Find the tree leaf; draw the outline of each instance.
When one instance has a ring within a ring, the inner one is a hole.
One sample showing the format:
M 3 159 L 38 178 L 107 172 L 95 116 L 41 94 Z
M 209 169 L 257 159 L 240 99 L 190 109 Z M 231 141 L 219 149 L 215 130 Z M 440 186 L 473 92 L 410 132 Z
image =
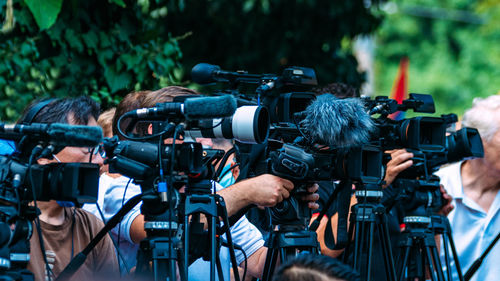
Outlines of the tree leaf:
M 34 17 L 38 25 L 41 30 L 50 28 L 54 24 L 61 9 L 63 0 L 24 0 Z
M 125 2 L 122 0 L 109 0 L 109 2 L 114 3 L 119 6 L 123 8 L 127 7 L 126 6 Z
M 128 85 L 131 79 L 131 77 L 128 73 L 124 72 L 118 73 L 111 67 L 109 67 L 105 69 L 104 76 L 111 91 L 113 93 L 121 89 L 125 89 Z

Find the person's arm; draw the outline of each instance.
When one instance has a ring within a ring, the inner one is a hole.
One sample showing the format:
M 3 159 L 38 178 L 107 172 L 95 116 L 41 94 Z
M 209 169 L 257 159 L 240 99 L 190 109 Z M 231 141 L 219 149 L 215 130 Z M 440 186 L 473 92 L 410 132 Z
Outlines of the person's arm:
M 140 242 L 141 241 L 147 237 L 146 231 L 144 229 L 144 215 L 140 214 L 136 216 L 136 217 L 131 224 L 130 229 L 130 237 L 132 241 L 136 244 L 139 244 Z
M 271 207 L 282 201 L 290 196 L 290 193 L 294 186 L 291 181 L 269 174 L 266 174 L 252 178 L 244 180 L 219 191 L 217 192 L 225 199 L 228 216 L 232 216 L 240 210 L 249 205 L 254 204 L 261 207 Z
M 248 257 L 247 262 L 247 274 L 257 278 L 261 278 L 264 268 L 265 265 L 268 248 L 266 247 L 262 247 L 258 249 L 258 250 Z M 244 263 L 243 261 L 240 265 L 241 268 L 244 268 Z
M 293 188 L 293 183 L 285 179 L 272 175 L 266 174 L 253 178 L 244 180 L 219 191 L 217 193 L 223 197 L 226 205 L 228 216 L 233 215 L 241 209 L 251 204 L 265 207 L 269 206 L 273 206 L 280 202 L 284 199 L 289 197 L 290 192 Z M 144 215 L 138 215 L 133 221 L 130 227 L 130 238 L 134 243 L 138 243 L 147 236 L 144 227 Z

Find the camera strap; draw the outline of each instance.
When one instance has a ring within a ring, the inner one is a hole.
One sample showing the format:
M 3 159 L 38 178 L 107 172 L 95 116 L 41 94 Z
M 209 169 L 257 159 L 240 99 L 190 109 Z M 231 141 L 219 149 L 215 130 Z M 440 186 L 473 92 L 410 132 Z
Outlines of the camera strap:
M 347 244 L 348 236 L 347 225 L 352 185 L 350 181 L 342 181 L 338 184 L 334 184 L 334 189 L 328 200 L 317 217 L 310 225 L 310 230 L 315 231 L 317 230 L 322 219 L 330 208 L 331 204 L 335 201 L 337 205 L 337 212 L 338 216 L 337 225 L 337 242 L 332 230 L 332 217 L 334 213 L 328 215 L 327 225 L 324 231 L 324 240 L 326 246 L 331 250 L 335 250 L 344 249 Z
M 109 231 L 117 225 L 129 211 L 141 201 L 143 194 L 138 194 L 127 201 L 124 205 L 106 224 L 89 243 L 80 253 L 75 256 L 59 275 L 55 280 L 71 280 L 72 275 L 81 267 L 85 261 L 88 255 Z
M 337 222 L 337 240 L 336 242 L 332 232 L 331 217 L 328 218 L 328 222 L 325 231 L 325 244 L 329 249 L 334 250 L 338 250 L 343 249 L 346 247 L 348 240 L 348 218 L 350 203 L 352 184 L 350 181 L 341 181 L 339 185 L 335 188 L 339 190 L 336 202 L 337 202 L 337 211 L 338 215 Z
M 496 244 L 500 238 L 500 234 L 499 232 L 492 242 L 479 258 L 476 260 L 474 262 L 467 271 L 464 275 L 464 279 L 465 281 L 469 281 L 471 278 L 479 268 L 483 261 Z

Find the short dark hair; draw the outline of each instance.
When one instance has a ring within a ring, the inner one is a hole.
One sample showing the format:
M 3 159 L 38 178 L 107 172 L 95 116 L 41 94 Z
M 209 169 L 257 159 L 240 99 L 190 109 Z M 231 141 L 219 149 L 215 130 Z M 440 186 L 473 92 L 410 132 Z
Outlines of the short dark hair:
M 100 110 L 99 104 L 89 97 L 84 96 L 73 98 L 65 98 L 46 100 L 38 100 L 31 103 L 24 111 L 21 117 L 17 122 L 19 124 L 44 123 L 71 123 L 77 125 L 87 125 L 91 117 L 97 120 Z M 17 144 L 21 159 L 27 159 L 36 144 L 34 143 L 21 141 L 21 142 Z M 47 103 L 44 105 L 41 103 Z
M 274 276 L 273 281 L 321 281 L 325 280 L 325 277 L 348 281 L 360 281 L 360 275 L 353 269 L 349 266 L 333 258 L 327 256 L 306 254 L 301 254 L 282 265 L 278 270 Z
M 126 95 L 123 99 L 117 106 L 113 117 L 112 124 L 112 131 L 113 135 L 117 136 L 121 139 L 124 139 L 118 132 L 118 121 L 121 116 L 127 112 L 138 109 L 143 107 L 142 105 L 143 101 L 146 96 L 151 91 L 135 91 L 137 92 L 132 92 Z M 120 129 L 124 132 L 130 122 L 130 120 L 125 120 L 120 123 Z
M 28 116 L 36 105 L 44 101 L 42 100 L 38 100 L 30 104 L 24 111 L 17 123 L 19 124 L 24 123 L 69 123 L 71 122 L 77 125 L 84 125 L 88 124 L 90 118 L 92 117 L 97 120 L 100 112 L 100 108 L 99 104 L 89 97 L 84 96 L 73 98 L 68 98 L 54 99 L 44 106 L 33 116 L 32 120 L 26 120 Z
M 323 95 L 321 94 L 329 93 L 340 99 L 347 98 L 352 98 L 359 97 L 359 91 L 355 88 L 354 87 L 347 84 L 341 83 L 332 83 L 322 87 L 318 87 L 313 89 L 312 91 L 318 95 Z

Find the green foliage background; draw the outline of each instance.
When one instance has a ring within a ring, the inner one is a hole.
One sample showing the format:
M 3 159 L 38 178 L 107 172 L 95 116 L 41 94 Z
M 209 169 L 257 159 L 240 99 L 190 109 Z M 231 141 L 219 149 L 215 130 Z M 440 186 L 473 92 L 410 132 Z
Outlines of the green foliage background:
M 397 72 L 400 58 L 405 55 L 409 57 L 409 92 L 432 94 L 435 100 L 438 114 L 453 112 L 462 115 L 465 109 L 470 108 L 473 97 L 484 97 L 500 92 L 500 0 L 445 0 L 441 1 L 427 0 L 405 0 L 396 2 L 399 10 L 394 13 L 388 13 L 383 23 L 377 32 L 376 71 L 375 77 L 377 94 L 382 95 L 389 95 Z M 407 12 L 416 6 L 429 8 L 438 7 L 451 14 L 457 11 L 470 11 L 469 19 L 473 22 L 478 18 L 482 20 L 482 24 L 467 23 L 448 19 L 436 19 L 411 15 Z
M 320 0 L 248 0 L 244 1 L 224 0 L 209 1 L 197 0 L 186 0 L 184 1 L 170 1 L 168 7 L 169 15 L 165 20 L 173 35 L 180 36 L 188 32 L 192 35 L 179 42 L 184 55 L 183 66 L 187 74 L 196 63 L 206 62 L 218 65 L 227 70 L 246 70 L 250 73 L 281 73 L 286 66 L 304 66 L 314 68 L 320 84 L 327 84 L 338 80 L 358 87 L 364 80 L 364 75 L 357 72 L 357 63 L 352 53 L 351 42 L 357 35 L 370 33 L 376 30 L 383 18 L 375 15 L 380 0 L 372 0 L 370 9 L 364 5 L 369 1 L 357 0 L 342 1 Z
M 182 56 L 176 38 L 171 37 L 167 25 L 163 24 L 166 14 L 165 1 L 130 1 L 114 0 L 109 2 L 98 0 L 52 0 L 45 2 L 45 0 L 13 0 L 15 25 L 13 29 L 0 33 L 0 120 L 13 120 L 18 117 L 22 109 L 33 99 L 48 96 L 65 97 L 63 96 L 90 95 L 102 103 L 104 108 L 117 103 L 123 95 L 133 90 L 158 88 L 179 81 L 181 76 L 179 60 Z M 0 0 L 0 15 L 7 15 L 7 0 Z M 49 19 L 58 13 L 57 21 L 52 26 Z M 60 13 L 55 5 L 47 5 L 56 2 L 62 3 Z M 28 8 L 27 3 L 36 8 L 35 14 Z
M 193 65 L 199 62 L 211 62 L 229 70 L 244 69 L 254 73 L 280 73 L 283 68 L 290 65 L 308 66 L 316 69 L 320 83 L 342 81 L 358 86 L 364 81 L 364 74 L 357 71 L 357 63 L 352 54 L 351 42 L 357 35 L 373 32 L 381 22 L 381 18 L 372 13 L 382 0 L 371 0 L 372 7 L 366 7 L 363 0 L 338 1 L 316 0 L 132 0 L 0 0 L 0 18 L 4 23 L 0 38 L 0 120 L 13 120 L 19 116 L 21 110 L 33 99 L 47 96 L 90 95 L 101 102 L 104 108 L 114 105 L 127 93 L 133 90 L 155 89 L 172 84 L 190 84 L 189 72 Z M 13 2 L 13 16 L 9 14 L 9 2 Z

